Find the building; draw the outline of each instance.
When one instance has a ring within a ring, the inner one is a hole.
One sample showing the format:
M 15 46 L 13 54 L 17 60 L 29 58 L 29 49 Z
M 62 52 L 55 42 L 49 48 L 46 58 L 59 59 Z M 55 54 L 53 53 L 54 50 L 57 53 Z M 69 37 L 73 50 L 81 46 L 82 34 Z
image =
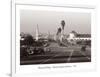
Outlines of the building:
M 69 43 L 70 42 L 72 44 L 76 44 L 77 41 L 91 41 L 91 34 L 79 34 L 73 31 L 71 32 L 70 32 L 67 39 Z

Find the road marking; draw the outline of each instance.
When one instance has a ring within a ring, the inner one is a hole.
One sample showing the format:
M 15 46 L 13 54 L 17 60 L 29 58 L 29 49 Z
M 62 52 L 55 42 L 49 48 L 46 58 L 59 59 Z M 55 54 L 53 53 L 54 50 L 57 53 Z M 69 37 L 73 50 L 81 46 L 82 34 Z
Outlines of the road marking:
M 92 58 L 87 57 L 86 54 L 81 51 L 79 52 L 89 60 Z
M 72 52 L 70 54 L 69 59 L 68 57 L 67 62 L 69 62 L 70 61 L 74 51 L 73 49 Z

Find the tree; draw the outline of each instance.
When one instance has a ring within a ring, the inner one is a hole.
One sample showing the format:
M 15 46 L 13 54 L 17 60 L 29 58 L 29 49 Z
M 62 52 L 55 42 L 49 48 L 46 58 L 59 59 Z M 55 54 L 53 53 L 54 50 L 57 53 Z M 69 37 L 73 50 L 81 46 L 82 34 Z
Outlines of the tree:
M 25 34 L 24 39 L 25 40 L 20 41 L 21 43 L 21 45 L 32 45 L 34 43 L 34 39 L 33 39 L 32 35 L 29 34 Z
M 34 41 L 32 36 L 28 34 L 25 39 L 27 45 L 32 45 Z
M 57 35 L 60 33 L 61 33 L 61 28 L 58 28 Z
M 65 25 L 65 21 L 63 20 L 61 21 L 62 29 L 64 30 Z

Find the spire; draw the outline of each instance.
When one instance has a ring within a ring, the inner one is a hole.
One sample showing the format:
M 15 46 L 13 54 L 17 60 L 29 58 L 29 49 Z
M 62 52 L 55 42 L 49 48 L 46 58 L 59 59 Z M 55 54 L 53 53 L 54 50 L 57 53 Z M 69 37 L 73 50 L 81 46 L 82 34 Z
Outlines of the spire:
M 39 30 L 38 25 L 37 23 L 36 30 L 36 41 L 38 41 L 39 37 Z

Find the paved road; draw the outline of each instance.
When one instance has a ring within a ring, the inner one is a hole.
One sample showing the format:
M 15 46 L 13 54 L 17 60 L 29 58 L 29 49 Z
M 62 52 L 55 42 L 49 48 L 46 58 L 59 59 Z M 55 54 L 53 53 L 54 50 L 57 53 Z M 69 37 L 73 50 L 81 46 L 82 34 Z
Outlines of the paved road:
M 48 47 L 50 47 L 52 51 L 51 52 L 47 52 L 43 55 L 33 55 L 26 57 L 22 59 L 21 59 L 20 63 L 21 65 L 36 64 L 44 64 L 59 63 L 68 63 L 83 62 L 90 62 L 91 60 L 91 52 L 90 48 L 87 48 L 87 51 L 84 52 L 80 51 L 80 48 L 82 47 L 76 46 L 65 47 L 61 47 L 56 43 L 50 43 L 52 44 Z

